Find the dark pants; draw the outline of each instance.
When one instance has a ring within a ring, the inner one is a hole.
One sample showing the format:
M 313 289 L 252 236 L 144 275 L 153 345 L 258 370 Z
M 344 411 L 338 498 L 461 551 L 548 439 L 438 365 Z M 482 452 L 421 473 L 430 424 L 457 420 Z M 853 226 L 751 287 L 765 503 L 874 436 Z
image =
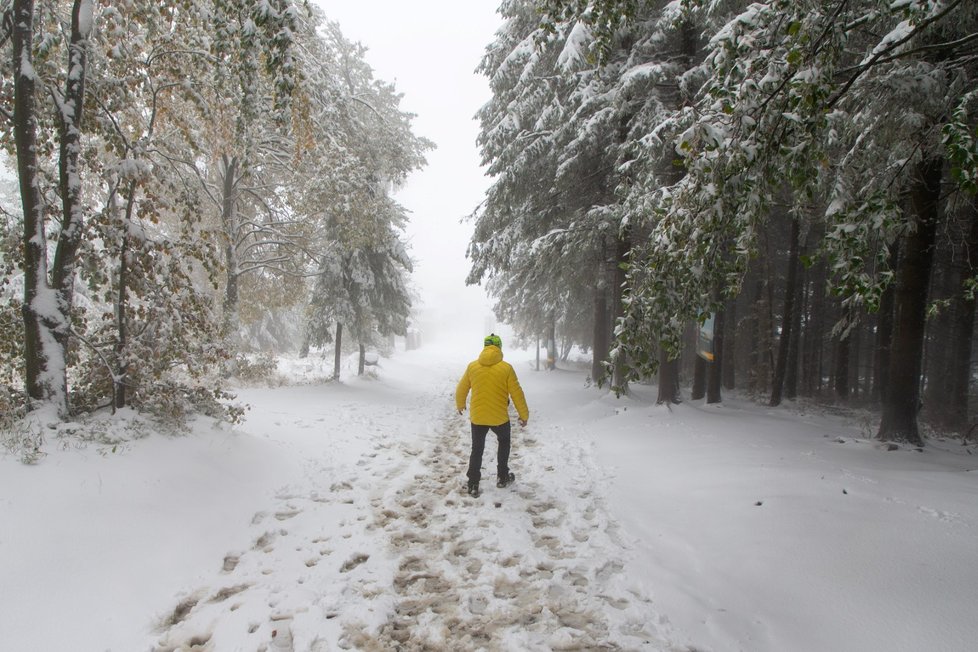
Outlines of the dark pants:
M 497 467 L 497 477 L 502 478 L 508 478 L 509 474 L 508 461 L 511 444 L 511 425 L 508 421 L 496 426 L 491 426 L 471 424 L 472 436 L 472 447 L 467 475 L 470 483 L 480 481 L 482 460 L 487 434 L 491 430 L 496 434 L 498 442 Z

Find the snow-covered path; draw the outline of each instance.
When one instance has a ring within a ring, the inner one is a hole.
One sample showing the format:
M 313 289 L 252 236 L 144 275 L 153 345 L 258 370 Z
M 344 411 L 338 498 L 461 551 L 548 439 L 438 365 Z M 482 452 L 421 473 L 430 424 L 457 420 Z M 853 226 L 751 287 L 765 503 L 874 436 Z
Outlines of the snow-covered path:
M 537 440 L 533 424 L 515 436 L 512 465 L 519 475 L 516 485 L 497 490 L 488 472 L 479 499 L 466 496 L 462 486 L 468 453 L 468 423 L 451 409 L 455 370 L 419 354 L 412 365 L 410 354 L 379 382 L 356 381 L 347 386 L 302 386 L 275 390 L 274 406 L 256 404 L 244 430 L 274 440 L 304 461 L 299 471 L 276 495 L 274 505 L 253 515 L 248 538 L 214 563 L 215 573 L 178 597 L 153 645 L 156 650 L 180 650 L 207 644 L 216 650 L 294 649 L 433 650 L 670 649 L 668 634 L 642 588 L 622 573 L 625 552 L 594 484 L 599 475 L 582 446 L 571 441 Z M 488 445 L 484 469 L 495 467 L 494 445 Z
M 526 390 L 532 416 L 528 428 L 514 428 L 512 465 L 518 482 L 505 490 L 494 487 L 495 445 L 487 445 L 482 496 L 473 500 L 462 492 L 469 442 L 467 420 L 453 412 L 453 384 L 478 347 L 402 352 L 383 362 L 376 378 L 357 378 L 348 371 L 342 383 L 323 382 L 329 362 L 288 362 L 291 386 L 242 389 L 238 396 L 253 407 L 238 429 L 201 423 L 185 438 L 154 433 L 117 444 L 50 438 L 40 463 L 26 467 L 9 454 L 0 457 L 0 650 L 144 651 L 505 650 L 598 649 L 733 652 L 971 651 L 978 636 L 978 544 L 978 448 L 949 440 L 890 450 L 871 439 L 872 418 L 864 422 L 796 405 L 772 409 L 730 396 L 720 407 L 690 401 L 671 409 L 654 405 L 655 387 L 636 386 L 626 399 L 587 387 L 583 370 L 534 371 L 528 352 L 506 350 Z

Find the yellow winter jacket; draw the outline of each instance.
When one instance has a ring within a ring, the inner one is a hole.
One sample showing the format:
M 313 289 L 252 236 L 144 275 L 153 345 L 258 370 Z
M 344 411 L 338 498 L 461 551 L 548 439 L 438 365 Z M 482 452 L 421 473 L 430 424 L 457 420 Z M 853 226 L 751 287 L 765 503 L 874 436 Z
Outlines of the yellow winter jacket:
M 456 406 L 459 411 L 465 410 L 466 398 L 471 388 L 472 394 L 470 409 L 470 419 L 473 424 L 479 425 L 496 426 L 509 422 L 508 404 L 511 397 L 520 419 L 527 421 L 529 414 L 524 394 L 513 368 L 509 363 L 503 361 L 503 354 L 499 347 L 490 345 L 485 347 L 477 359 L 469 364 L 456 389 Z

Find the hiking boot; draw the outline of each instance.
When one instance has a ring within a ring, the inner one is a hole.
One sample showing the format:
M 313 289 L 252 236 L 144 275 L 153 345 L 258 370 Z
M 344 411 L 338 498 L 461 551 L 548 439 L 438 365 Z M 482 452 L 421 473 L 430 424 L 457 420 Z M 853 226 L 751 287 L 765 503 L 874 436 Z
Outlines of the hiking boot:
M 479 482 L 469 482 L 467 488 L 467 492 L 470 496 L 475 497 L 479 497 Z
M 513 472 L 509 472 L 508 477 L 499 477 L 497 481 L 497 488 L 503 488 L 511 484 L 515 481 L 515 475 Z

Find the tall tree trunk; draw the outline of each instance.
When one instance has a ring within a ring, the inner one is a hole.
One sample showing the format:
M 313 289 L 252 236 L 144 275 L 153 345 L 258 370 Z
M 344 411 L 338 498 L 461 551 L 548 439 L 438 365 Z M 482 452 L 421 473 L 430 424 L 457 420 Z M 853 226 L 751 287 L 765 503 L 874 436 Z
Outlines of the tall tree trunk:
M 807 396 L 815 396 L 821 392 L 823 372 L 823 357 L 825 334 L 826 315 L 823 313 L 826 308 L 825 281 L 824 271 L 821 269 L 816 283 L 812 289 L 812 322 L 811 335 L 808 339 L 807 345 L 808 351 Z
M 917 165 L 917 176 L 911 188 L 910 199 L 914 229 L 905 239 L 895 293 L 894 331 L 889 370 L 889 386 L 884 396 L 881 422 L 878 434 L 879 439 L 901 441 L 921 445 L 922 441 L 918 427 L 917 417 L 920 398 L 921 360 L 924 340 L 927 294 L 937 225 L 940 218 L 940 185 L 944 161 L 939 158 L 928 158 Z
M 750 372 L 749 370 L 748 391 L 752 394 L 765 393 L 768 388 L 770 369 L 771 344 L 770 309 L 768 305 L 769 295 L 764 280 L 759 278 L 755 281 L 754 292 L 754 300 L 751 310 Z
M 681 397 L 679 371 L 679 359 L 669 359 L 669 356 L 665 348 L 660 346 L 659 351 L 659 376 L 657 404 L 677 404 L 681 402 Z
M 113 380 L 113 404 L 115 408 L 123 408 L 127 405 L 126 379 L 128 368 L 127 358 L 128 340 L 128 292 L 129 258 L 128 246 L 129 238 L 128 233 L 122 239 L 119 267 L 119 282 L 116 313 L 117 327 L 117 342 L 115 347 L 116 367 Z
M 556 369 L 557 352 L 556 349 L 556 317 L 551 313 L 548 329 L 547 354 L 547 370 L 552 370 Z
M 725 317 L 724 311 L 720 309 L 716 315 L 714 325 L 714 361 L 707 366 L 707 382 L 706 401 L 708 405 L 722 402 L 722 370 L 726 362 L 724 336 L 723 338 Z
M 630 233 L 626 230 L 617 240 L 612 294 L 614 305 L 614 316 L 616 321 L 624 315 L 624 305 L 623 300 L 626 277 L 624 265 L 627 261 L 631 246 Z M 621 394 L 628 394 L 628 382 L 626 372 L 627 361 L 619 359 L 615 363 L 613 373 L 613 384 L 615 391 Z
M 789 344 L 787 365 L 784 386 L 784 398 L 791 400 L 797 398 L 798 392 L 799 360 L 801 348 L 802 332 L 802 314 L 806 311 L 805 298 L 805 293 L 807 282 L 807 275 L 804 270 L 798 269 L 799 278 L 796 284 L 794 315 L 792 322 L 792 334 Z
M 971 367 L 976 309 L 976 300 L 964 296 L 963 290 L 959 289 L 956 300 L 957 308 L 953 325 L 952 346 L 955 352 L 949 392 L 950 416 L 948 425 L 949 429 L 965 432 L 968 425 L 968 400 L 970 393 Z M 978 195 L 971 204 L 971 221 L 968 233 L 966 268 L 962 276 L 974 277 L 978 269 Z
M 777 406 L 781 403 L 788 363 L 790 347 L 793 336 L 792 331 L 795 321 L 795 303 L 799 261 L 800 221 L 797 216 L 793 216 L 791 224 L 790 242 L 788 258 L 788 269 L 784 297 L 784 307 L 775 368 L 772 384 L 772 392 L 770 402 L 770 406 Z
M 117 341 L 115 349 L 116 365 L 113 381 L 113 400 L 115 408 L 122 408 L 127 405 L 128 363 L 129 331 L 128 327 L 129 297 L 128 288 L 131 253 L 129 246 L 129 235 L 127 230 L 120 244 L 118 289 L 116 313 L 117 327 Z M 130 224 L 133 217 L 135 204 L 136 182 L 130 182 L 128 189 L 128 195 L 125 216 L 125 223 Z
M 76 260 L 83 233 L 84 217 L 82 201 L 81 175 L 78 164 L 81 147 L 81 123 L 83 114 L 87 63 L 88 32 L 91 26 L 91 6 L 87 5 L 88 16 L 81 16 L 83 0 L 75 0 L 72 11 L 68 69 L 64 98 L 58 111 L 60 139 L 59 164 L 59 186 L 62 203 L 62 222 L 52 270 L 53 286 L 58 294 L 59 308 L 63 315 L 70 317 L 73 299 Z M 58 334 L 66 351 L 69 330 L 67 322 Z
M 239 295 L 238 291 L 239 269 L 237 251 L 238 229 L 237 204 L 237 194 L 239 167 L 240 163 L 237 157 L 224 155 L 222 159 L 222 226 L 226 240 L 225 245 L 226 284 L 223 308 L 224 314 L 224 337 L 230 337 L 237 333 L 238 323 Z
M 848 401 L 849 397 L 849 371 L 850 351 L 852 339 L 852 335 L 855 329 L 851 328 L 839 335 L 835 340 L 835 348 L 833 378 L 833 385 L 836 397 L 843 402 Z
M 721 366 L 723 389 L 734 390 L 736 386 L 736 358 L 737 312 L 737 296 L 727 300 L 724 308 L 723 351 L 724 360 Z
M 15 0 L 12 10 L 12 50 L 14 78 L 14 135 L 19 183 L 24 222 L 23 243 L 24 267 L 24 293 L 23 316 L 25 331 L 25 386 L 28 396 L 35 400 L 53 400 L 58 393 L 65 394 L 66 387 L 53 387 L 51 381 L 61 375 L 56 351 L 51 345 L 54 339 L 50 332 L 54 325 L 46 322 L 39 297 L 49 294 L 44 208 L 39 189 L 39 174 L 37 158 L 37 114 L 32 54 L 34 3 L 26 0 Z M 59 408 L 67 412 L 66 399 L 60 398 Z
M 680 358 L 671 359 L 665 348 L 660 344 L 659 348 L 658 391 L 657 403 L 666 405 L 677 404 L 681 403 L 680 368 Z M 697 30 L 695 24 L 688 20 L 683 20 L 680 24 L 681 52 L 687 68 L 692 67 L 698 46 Z M 624 285 L 625 274 L 621 263 L 627 262 L 627 256 L 631 248 L 630 231 L 624 239 L 619 241 L 618 264 L 615 269 L 616 275 L 616 286 Z M 671 171 L 673 179 L 676 183 L 681 179 L 684 173 L 680 168 L 674 167 Z M 616 298 L 616 311 L 620 310 L 619 315 L 623 313 L 619 294 Z
M 561 343 L 559 348 L 560 352 L 560 356 L 559 357 L 560 361 L 566 363 L 573 348 L 575 342 L 568 337 L 564 336 Z
M 928 421 L 943 431 L 966 431 L 968 423 L 968 397 L 974 329 L 975 303 L 965 295 L 964 283 L 974 272 L 978 254 L 978 210 L 974 210 L 967 225 L 962 224 L 965 235 L 963 242 L 951 242 L 948 249 L 939 250 L 939 262 L 934 264 L 932 288 L 938 298 L 948 299 L 948 306 L 928 322 L 928 343 L 925 363 L 926 381 L 924 404 Z
M 851 399 L 858 399 L 860 386 L 859 380 L 861 357 L 861 353 L 862 323 L 858 323 L 850 332 L 849 368 L 849 395 Z
M 866 315 L 866 327 L 862 329 L 863 345 L 865 352 L 865 358 L 861 365 L 863 373 L 860 395 L 866 402 L 872 401 L 872 388 L 874 380 L 875 352 L 875 342 L 874 338 L 876 330 L 877 315 Z
M 593 317 L 592 354 L 591 379 L 597 385 L 606 374 L 605 364 L 609 356 L 611 345 L 611 317 L 608 304 L 608 284 L 604 281 L 605 263 L 603 260 L 598 271 L 599 280 L 594 291 Z
M 337 322 L 336 326 L 334 358 L 334 380 L 339 380 L 340 378 L 341 357 L 342 343 L 342 323 Z
M 874 359 L 874 378 L 872 400 L 878 402 L 882 402 L 888 384 L 889 372 L 890 348 L 892 343 L 894 307 L 895 303 L 895 283 L 891 282 L 883 292 L 878 313 L 877 330 L 875 344 L 876 349 Z M 890 269 L 896 271 L 899 266 L 899 244 L 895 243 L 892 247 L 890 255 Z
M 59 322 L 53 333 L 60 348 L 60 354 L 63 359 L 67 357 L 71 329 L 77 257 L 84 230 L 84 208 L 82 202 L 82 175 L 78 163 L 81 151 L 82 121 L 84 109 L 88 39 L 94 17 L 92 5 L 81 0 L 75 0 L 72 7 L 68 54 L 68 63 L 64 94 L 57 106 L 59 133 L 59 187 L 62 203 L 61 227 L 52 267 L 52 286 L 55 292 Z M 63 388 L 65 399 L 62 413 L 66 415 L 68 408 L 67 364 L 62 367 L 63 378 L 58 381 Z
M 78 167 L 86 78 L 88 38 L 93 18 L 91 4 L 76 0 L 72 6 L 68 53 L 68 71 L 64 93 L 55 99 L 59 131 L 59 190 L 62 202 L 61 226 L 49 283 L 43 207 L 38 188 L 36 87 L 32 53 L 34 2 L 18 0 L 13 3 L 11 32 L 15 89 L 14 127 L 24 219 L 25 295 L 24 311 L 26 388 L 30 397 L 52 402 L 61 418 L 68 416 L 67 354 L 77 254 L 83 233 L 84 217 L 81 199 L 81 175 Z
M 695 355 L 694 366 L 693 380 L 690 393 L 690 400 L 701 400 L 706 394 L 707 361 L 699 355 Z
M 359 347 L 358 370 L 358 376 L 362 376 L 364 374 L 365 366 L 365 357 L 366 349 L 364 344 L 360 342 Z

